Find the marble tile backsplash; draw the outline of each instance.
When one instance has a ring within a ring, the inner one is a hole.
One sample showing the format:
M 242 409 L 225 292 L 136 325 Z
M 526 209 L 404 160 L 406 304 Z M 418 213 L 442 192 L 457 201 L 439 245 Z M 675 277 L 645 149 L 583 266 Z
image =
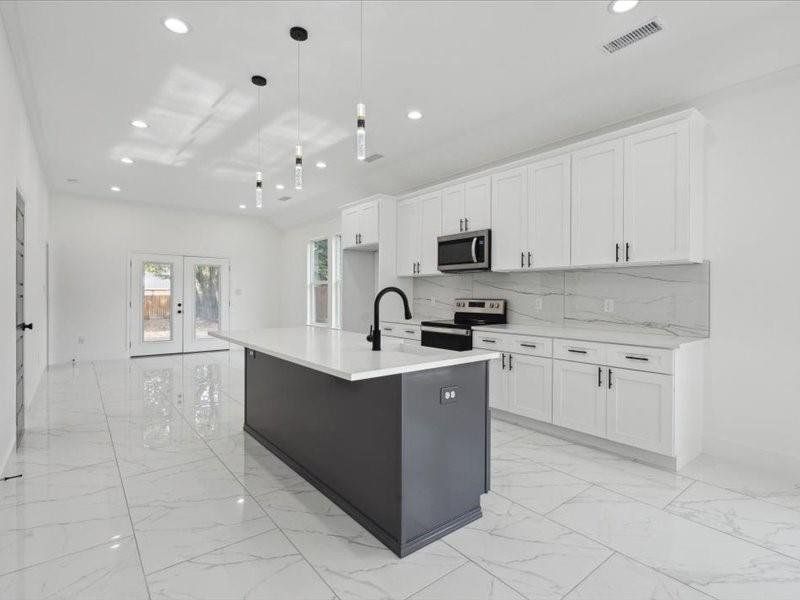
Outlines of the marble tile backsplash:
M 424 319 L 442 319 L 452 317 L 455 297 L 504 298 L 508 301 L 508 322 L 519 324 L 547 324 L 577 326 L 618 327 L 642 332 L 704 337 L 709 335 L 709 283 L 710 267 L 708 262 L 703 264 L 523 273 L 499 273 L 487 272 L 458 275 L 445 275 L 415 279 L 413 305 L 414 317 Z M 613 305 L 606 310 L 608 300 Z

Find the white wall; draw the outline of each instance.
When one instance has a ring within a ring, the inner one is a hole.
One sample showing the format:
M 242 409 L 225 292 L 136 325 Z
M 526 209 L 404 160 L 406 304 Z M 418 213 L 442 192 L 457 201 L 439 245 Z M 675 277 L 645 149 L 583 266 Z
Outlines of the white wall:
M 0 472 L 15 444 L 16 349 L 15 344 L 15 225 L 16 189 L 20 190 L 26 202 L 26 228 L 25 319 L 34 323 L 34 329 L 25 335 L 25 376 L 26 406 L 30 403 L 46 366 L 46 325 L 45 256 L 48 203 L 48 191 L 37 150 L 34 144 L 28 119 L 4 26 L 0 17 L 0 274 L 0 330 L 4 333 L 0 337 Z
M 231 266 L 231 329 L 270 326 L 279 322 L 280 289 L 276 284 L 280 276 L 280 234 L 264 220 L 245 216 L 230 216 L 156 207 L 151 205 L 56 195 L 51 205 L 51 319 L 52 323 L 51 362 L 118 358 L 127 356 L 126 333 L 128 260 L 130 252 L 148 252 L 229 258 Z
M 710 390 L 705 403 L 705 448 L 710 452 L 779 465 L 800 464 L 800 240 L 800 116 L 800 68 L 793 68 L 698 100 L 695 104 L 709 121 L 706 180 L 708 207 L 706 223 L 707 254 L 711 262 L 711 278 L 709 376 Z

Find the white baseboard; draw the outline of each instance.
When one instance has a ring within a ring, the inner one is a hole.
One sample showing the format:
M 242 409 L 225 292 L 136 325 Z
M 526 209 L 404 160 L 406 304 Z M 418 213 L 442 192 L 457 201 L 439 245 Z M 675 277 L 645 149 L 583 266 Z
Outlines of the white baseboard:
M 8 448 L 4 450 L 2 457 L 2 461 L 0 461 L 0 474 L 8 475 L 5 470 L 8 464 L 9 459 L 14 451 L 16 443 L 16 438 L 12 437 Z
M 754 447 L 744 443 L 705 432 L 704 441 L 704 453 L 717 457 L 745 464 L 774 473 L 800 473 L 800 455 L 795 455 Z

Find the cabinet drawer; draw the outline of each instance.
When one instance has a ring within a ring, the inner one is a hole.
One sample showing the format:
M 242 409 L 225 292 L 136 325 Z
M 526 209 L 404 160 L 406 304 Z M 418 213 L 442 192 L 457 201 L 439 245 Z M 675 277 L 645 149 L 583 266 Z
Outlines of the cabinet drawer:
M 605 344 L 575 340 L 555 339 L 553 342 L 553 357 L 571 361 L 599 364 L 605 364 Z
M 486 332 L 478 330 L 473 330 L 473 347 L 476 348 L 495 350 L 502 352 L 509 352 L 516 351 L 514 340 L 517 336 L 491 332 Z
M 548 338 L 524 336 L 514 336 L 509 342 L 514 346 L 509 350 L 515 353 L 535 356 L 548 357 L 552 357 L 552 339 Z
M 668 374 L 673 374 L 673 351 L 666 349 L 606 344 L 606 365 L 630 369 Z
M 415 340 L 421 340 L 421 334 L 420 327 L 415 324 L 405 324 L 390 322 L 381 322 L 381 329 L 382 335 L 392 337 Z

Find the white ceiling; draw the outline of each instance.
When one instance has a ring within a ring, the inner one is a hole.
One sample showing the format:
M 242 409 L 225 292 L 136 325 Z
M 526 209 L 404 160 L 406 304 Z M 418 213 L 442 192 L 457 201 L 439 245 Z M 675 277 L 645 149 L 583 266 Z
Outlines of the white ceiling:
M 386 158 L 368 165 L 354 159 L 354 111 L 358 88 L 359 2 L 15 2 L 3 2 L 2 12 L 19 66 L 40 149 L 53 191 L 265 216 L 284 228 L 332 212 L 337 206 L 376 192 L 395 193 L 435 182 L 478 166 L 638 115 L 679 104 L 719 88 L 800 63 L 800 2 L 662 2 L 646 0 L 625 16 L 609 14 L 606 2 L 367 2 L 366 6 L 366 84 L 368 153 L 382 153 Z M 302 49 L 302 134 L 306 155 L 306 189 L 297 193 L 290 186 L 295 136 L 296 45 L 287 35 L 290 25 L 307 26 L 311 37 Z M 270 82 L 262 93 L 262 135 L 266 206 L 254 209 L 257 115 L 252 73 L 266 74 Z M 599 50 L 602 43 L 657 16 L 666 30 L 632 47 L 610 56 Z M 190 34 L 178 37 L 160 25 L 164 16 L 180 16 L 193 26 Z M 151 123 L 149 130 L 135 130 L 128 122 L 138 117 Z M 411 107 L 422 110 L 424 119 L 412 123 L 405 115 Z M 136 159 L 134 166 L 120 164 L 122 155 Z M 320 158 L 329 164 L 324 171 L 313 167 Z M 280 204 L 275 199 L 284 193 L 293 198 Z M 287 185 L 284 192 L 273 189 L 277 182 Z

